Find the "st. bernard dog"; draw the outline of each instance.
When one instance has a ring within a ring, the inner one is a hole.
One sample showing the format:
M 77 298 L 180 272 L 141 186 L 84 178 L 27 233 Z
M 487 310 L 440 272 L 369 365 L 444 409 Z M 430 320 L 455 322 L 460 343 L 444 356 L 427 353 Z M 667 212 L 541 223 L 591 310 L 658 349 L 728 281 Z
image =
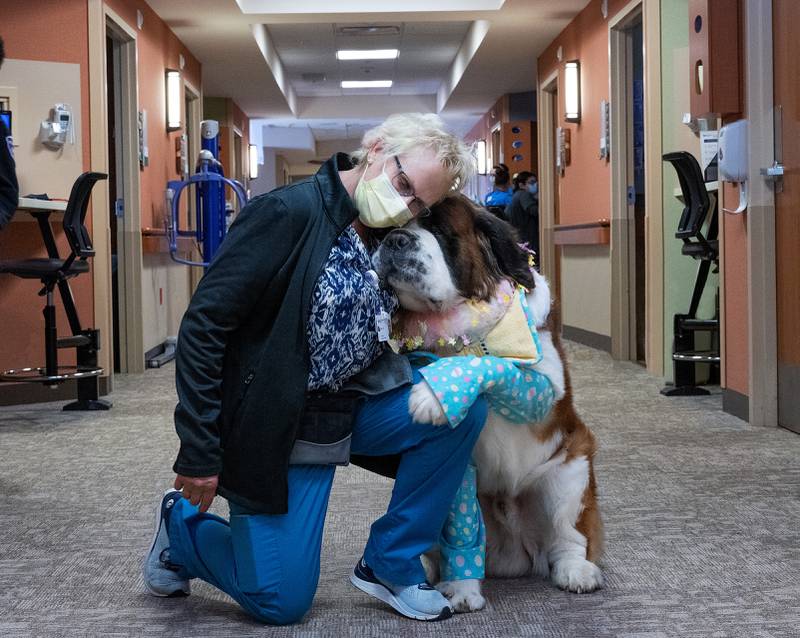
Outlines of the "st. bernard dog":
M 487 532 L 486 576 L 495 577 L 549 576 L 558 587 L 577 593 L 593 591 L 603 585 L 603 574 L 595 563 L 602 552 L 603 530 L 597 503 L 593 460 L 596 450 L 595 438 L 574 410 L 568 369 L 559 336 L 557 311 L 552 307 L 547 281 L 529 267 L 529 254 L 518 245 L 515 229 L 462 196 L 451 196 L 433 208 L 432 214 L 386 235 L 372 262 L 381 279 L 395 290 L 402 306 L 398 314 L 445 312 L 470 299 L 488 299 L 504 279 L 523 285 L 537 325 L 543 359 L 534 368 L 548 376 L 560 395 L 545 421 L 513 424 L 492 410 L 473 453 L 478 475 L 478 493 Z M 485 607 L 478 579 L 439 582 L 436 587 L 450 599 L 456 611 L 473 611 Z M 441 406 L 425 381 L 413 387 L 409 407 L 416 422 L 445 423 Z M 425 560 L 431 582 L 438 581 L 437 562 Z

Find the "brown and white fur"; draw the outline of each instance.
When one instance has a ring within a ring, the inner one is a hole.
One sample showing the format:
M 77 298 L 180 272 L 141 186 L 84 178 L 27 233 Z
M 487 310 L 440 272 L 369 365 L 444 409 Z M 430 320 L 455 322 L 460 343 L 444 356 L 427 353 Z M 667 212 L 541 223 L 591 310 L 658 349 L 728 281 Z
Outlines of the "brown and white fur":
M 577 593 L 593 591 L 603 585 L 603 574 L 595 563 L 602 550 L 602 523 L 597 503 L 593 461 L 596 450 L 595 438 L 574 410 L 569 376 L 559 334 L 557 311 L 552 308 L 547 280 L 529 270 L 527 253 L 519 248 L 513 228 L 462 196 L 451 196 L 435 207 L 432 214 L 386 236 L 373 261 L 378 274 L 397 292 L 402 312 L 443 312 L 468 298 L 488 299 L 502 278 L 511 278 L 529 289 L 528 300 L 537 322 L 543 357 L 536 369 L 550 377 L 559 397 L 546 420 L 525 425 L 510 423 L 492 410 L 473 454 L 478 470 L 478 491 L 487 533 L 486 576 L 491 577 L 549 576 L 558 587 Z M 456 611 L 475 611 L 485 606 L 478 579 L 439 582 L 436 587 L 450 598 Z M 408 406 L 416 422 L 446 423 L 441 407 L 425 381 L 413 387 Z M 438 563 L 429 556 L 425 564 L 432 582 L 438 581 Z

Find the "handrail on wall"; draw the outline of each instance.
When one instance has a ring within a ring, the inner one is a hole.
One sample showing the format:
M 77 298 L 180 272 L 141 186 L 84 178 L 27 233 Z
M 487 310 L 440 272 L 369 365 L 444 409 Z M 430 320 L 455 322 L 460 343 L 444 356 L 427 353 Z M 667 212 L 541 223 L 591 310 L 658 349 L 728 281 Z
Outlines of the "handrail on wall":
M 593 222 L 574 224 L 561 224 L 553 226 L 554 236 L 554 243 L 557 245 L 606 245 L 610 244 L 610 220 L 604 218 Z

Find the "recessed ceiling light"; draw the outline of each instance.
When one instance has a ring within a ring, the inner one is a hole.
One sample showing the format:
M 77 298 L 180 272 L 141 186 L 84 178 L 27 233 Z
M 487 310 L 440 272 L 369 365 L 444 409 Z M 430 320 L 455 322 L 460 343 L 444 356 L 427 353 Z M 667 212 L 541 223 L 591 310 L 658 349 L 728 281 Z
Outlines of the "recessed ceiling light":
M 341 81 L 341 88 L 347 89 L 350 88 L 389 88 L 393 85 L 393 80 L 373 80 L 369 81 Z
M 359 25 L 351 26 L 339 26 L 336 31 L 338 35 L 349 36 L 366 36 L 389 35 L 396 35 L 400 33 L 400 25 Z
M 377 49 L 375 50 L 339 50 L 335 53 L 338 60 L 364 60 L 387 59 L 396 59 L 399 55 L 399 49 Z

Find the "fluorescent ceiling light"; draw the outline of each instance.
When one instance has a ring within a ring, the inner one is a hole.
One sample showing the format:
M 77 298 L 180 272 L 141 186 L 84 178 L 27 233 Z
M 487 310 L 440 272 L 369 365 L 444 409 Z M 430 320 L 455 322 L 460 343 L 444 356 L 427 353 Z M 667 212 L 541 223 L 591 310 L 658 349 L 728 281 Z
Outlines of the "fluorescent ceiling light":
M 350 88 L 390 88 L 393 84 L 393 80 L 375 80 L 371 81 L 341 81 L 341 88 L 347 89 Z
M 374 50 L 339 50 L 335 53 L 338 60 L 367 60 L 390 59 L 396 59 L 399 55 L 399 49 L 376 49 Z

